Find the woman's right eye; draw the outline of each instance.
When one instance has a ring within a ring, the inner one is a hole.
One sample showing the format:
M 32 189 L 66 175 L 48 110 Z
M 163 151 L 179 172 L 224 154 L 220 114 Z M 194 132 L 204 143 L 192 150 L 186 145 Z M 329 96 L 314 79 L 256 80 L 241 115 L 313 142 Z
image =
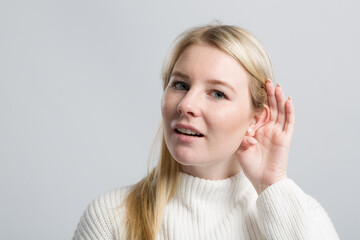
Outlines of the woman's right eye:
M 189 90 L 189 86 L 185 83 L 183 82 L 177 81 L 173 83 L 173 86 L 176 88 L 174 89 L 183 90 Z

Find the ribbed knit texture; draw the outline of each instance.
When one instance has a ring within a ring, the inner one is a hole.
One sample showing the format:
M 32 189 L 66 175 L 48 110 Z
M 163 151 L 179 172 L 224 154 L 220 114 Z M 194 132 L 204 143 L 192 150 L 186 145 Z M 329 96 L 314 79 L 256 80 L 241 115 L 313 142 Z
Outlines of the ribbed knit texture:
M 242 172 L 222 180 L 206 180 L 180 172 L 179 186 L 174 196 L 166 207 L 162 225 L 156 240 L 170 239 L 175 240 L 189 240 L 193 239 L 206 240 L 224 240 L 253 239 L 257 240 L 268 239 L 284 240 L 301 239 L 331 240 L 339 238 L 327 214 L 317 201 L 303 192 L 291 179 L 285 179 L 274 184 L 258 195 L 249 181 Z M 124 200 L 131 186 L 127 186 L 112 191 L 100 196 L 89 205 L 81 219 L 74 236 L 73 240 L 92 239 L 118 239 L 125 240 L 125 231 L 122 221 L 125 214 Z

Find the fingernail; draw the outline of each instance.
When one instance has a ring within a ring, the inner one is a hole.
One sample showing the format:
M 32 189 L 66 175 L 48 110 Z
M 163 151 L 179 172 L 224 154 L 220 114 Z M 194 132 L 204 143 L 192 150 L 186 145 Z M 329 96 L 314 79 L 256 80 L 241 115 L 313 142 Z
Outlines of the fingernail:
M 256 144 L 257 142 L 257 140 L 253 138 L 249 138 L 248 142 L 252 144 Z
M 276 87 L 281 87 L 280 84 L 277 84 Z
M 265 82 L 267 83 L 271 83 L 273 82 L 269 79 Z
M 292 99 L 289 95 L 288 100 L 291 101 L 292 101 Z

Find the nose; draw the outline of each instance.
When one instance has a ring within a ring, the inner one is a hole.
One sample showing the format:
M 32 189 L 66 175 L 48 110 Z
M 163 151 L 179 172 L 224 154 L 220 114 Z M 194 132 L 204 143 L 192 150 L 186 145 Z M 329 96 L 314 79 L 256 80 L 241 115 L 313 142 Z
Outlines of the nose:
M 193 117 L 198 117 L 200 114 L 200 102 L 201 102 L 199 94 L 197 94 L 194 92 L 188 91 L 183 97 L 179 103 L 177 107 L 177 112 L 181 114 L 188 115 L 189 115 Z

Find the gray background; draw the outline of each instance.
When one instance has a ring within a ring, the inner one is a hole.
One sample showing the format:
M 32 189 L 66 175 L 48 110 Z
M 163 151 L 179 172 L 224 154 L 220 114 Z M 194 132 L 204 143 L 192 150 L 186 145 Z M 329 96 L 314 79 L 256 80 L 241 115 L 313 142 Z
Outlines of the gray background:
M 303 190 L 316 198 L 326 209 L 342 239 L 360 239 L 357 223 L 360 212 L 358 202 L 360 191 L 358 184 L 359 152 L 359 50 L 360 34 L 359 4 L 354 1 L 179 1 L 105 1 L 85 0 L 31 1 L 1 0 L 0 5 L 0 231 L 0 239 L 70 239 L 87 204 L 98 195 L 114 188 L 138 182 L 146 173 L 148 153 L 161 116 L 160 111 L 161 88 L 160 71 L 163 59 L 171 43 L 180 32 L 195 25 L 208 23 L 216 19 L 228 24 L 235 24 L 250 30 L 262 41 L 272 57 L 277 82 L 281 83 L 286 93 L 292 96 L 296 110 L 296 126 L 289 164 L 289 175 Z

